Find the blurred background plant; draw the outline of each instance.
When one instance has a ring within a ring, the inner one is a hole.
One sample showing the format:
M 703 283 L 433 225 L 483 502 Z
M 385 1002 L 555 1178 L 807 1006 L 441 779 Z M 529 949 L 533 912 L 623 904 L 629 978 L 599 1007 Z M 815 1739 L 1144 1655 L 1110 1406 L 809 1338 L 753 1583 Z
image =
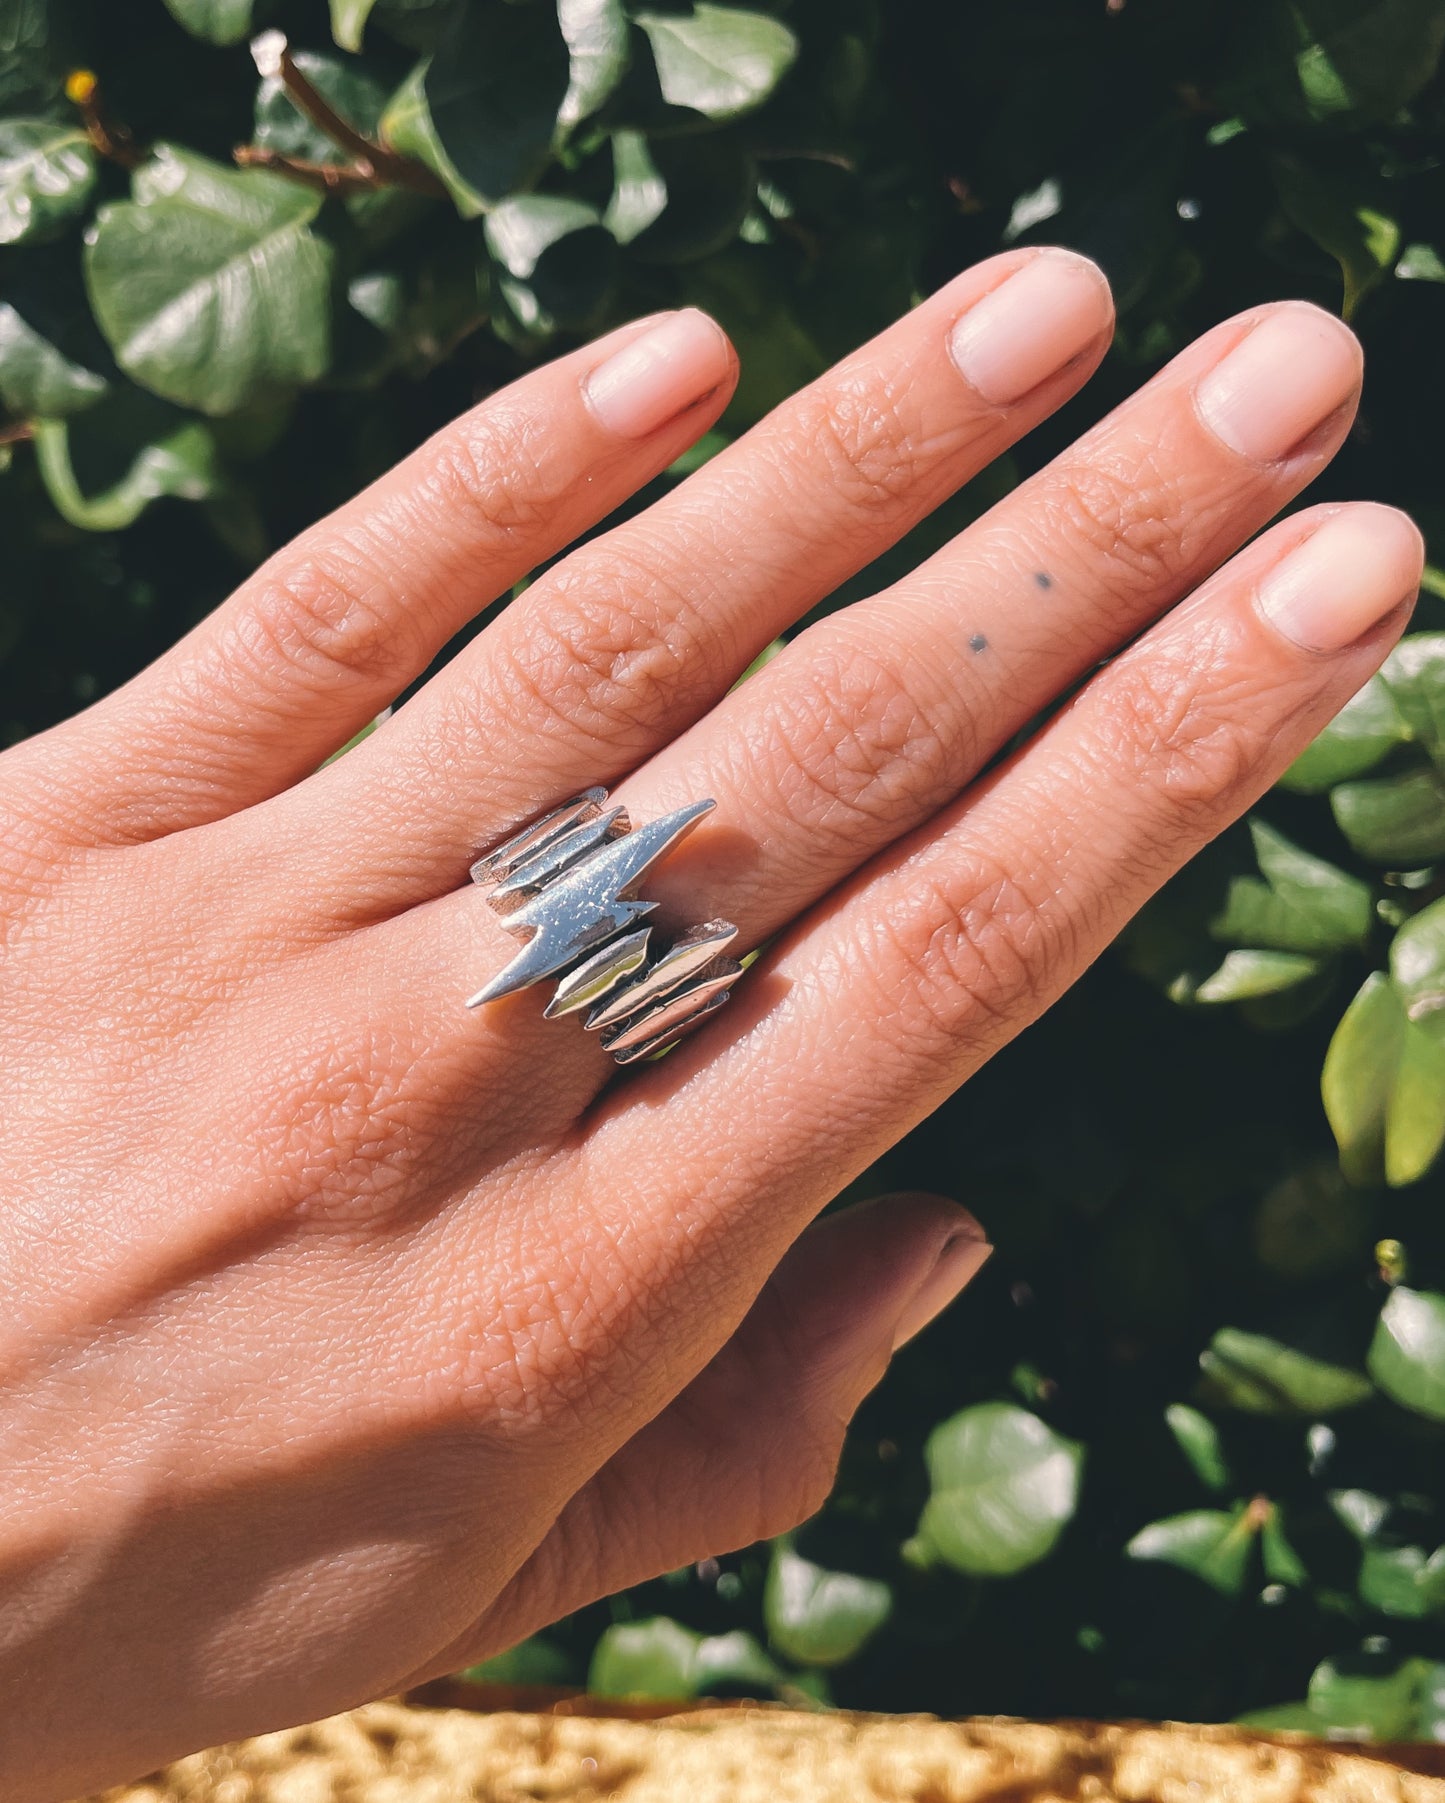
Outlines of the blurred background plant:
M 690 302 L 714 311 L 742 351 L 743 382 L 719 429 L 664 480 L 677 477 L 963 265 L 1008 244 L 1055 239 L 1097 255 L 1113 279 L 1122 318 L 1116 348 L 1087 394 L 829 603 L 837 606 L 941 542 L 1202 328 L 1246 304 L 1301 293 L 1347 314 L 1365 339 L 1370 370 L 1359 427 L 1318 491 L 1404 504 L 1442 542 L 1439 418 L 1445 394 L 1445 0 L 786 0 L 746 7 L 695 0 L 0 0 L 0 532 L 0 742 L 15 742 L 109 689 L 170 643 L 271 548 L 523 367 L 631 315 Z M 859 1417 L 829 1506 L 794 1537 L 684 1571 L 594 1607 L 485 1668 L 484 1676 L 668 1696 L 731 1689 L 875 1708 L 1250 1719 L 1386 1737 L 1445 1738 L 1445 1222 L 1438 1155 L 1445 1135 L 1445 578 L 1432 572 L 1412 636 L 1248 823 L 1202 856 L 1065 1002 L 854 1187 L 932 1186 L 968 1201 L 999 1247 L 968 1301 L 906 1351 Z

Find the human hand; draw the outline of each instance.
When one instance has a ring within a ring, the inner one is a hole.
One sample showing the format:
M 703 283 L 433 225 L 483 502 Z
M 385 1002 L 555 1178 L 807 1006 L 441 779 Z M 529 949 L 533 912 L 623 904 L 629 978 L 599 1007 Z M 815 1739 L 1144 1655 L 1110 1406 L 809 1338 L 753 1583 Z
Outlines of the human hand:
M 730 349 L 700 314 L 661 316 L 561 358 L 494 397 L 272 560 L 176 648 L 110 698 L 0 757 L 0 930 L 4 931 L 0 1445 L 10 1482 L 0 1555 L 0 1662 L 9 1706 L 0 1780 L 11 1803 L 58 1797 L 130 1776 L 190 1748 L 326 1713 L 482 1657 L 600 1594 L 793 1525 L 826 1495 L 845 1422 L 898 1343 L 955 1294 L 986 1253 L 971 1218 L 939 1198 L 901 1197 L 809 1224 L 826 1202 L 1059 994 L 1178 865 L 1248 806 L 1381 662 L 1406 619 L 1422 562 L 1416 530 L 1391 509 L 1339 506 L 1298 514 L 1210 573 L 1319 471 L 1347 433 L 1359 383 L 1358 347 L 1341 324 L 1302 304 L 1262 308 L 1210 331 L 1110 418 L 894 587 L 813 624 L 736 691 L 729 688 L 764 646 L 1075 390 L 1104 352 L 1112 317 L 1098 272 L 1065 253 L 1016 251 L 960 276 L 650 508 L 558 561 L 370 738 L 333 765 L 314 767 L 409 683 L 466 621 L 676 458 L 721 412 L 735 375 Z M 721 1014 L 664 1061 L 625 1072 L 535 990 L 470 1014 L 462 1002 L 517 946 L 464 876 L 477 850 L 593 782 L 644 821 L 706 795 L 718 808 L 645 883 L 664 923 L 734 919 L 741 950 L 779 934 Z M 999 750 L 1085 676 L 1069 704 L 1001 763 Z

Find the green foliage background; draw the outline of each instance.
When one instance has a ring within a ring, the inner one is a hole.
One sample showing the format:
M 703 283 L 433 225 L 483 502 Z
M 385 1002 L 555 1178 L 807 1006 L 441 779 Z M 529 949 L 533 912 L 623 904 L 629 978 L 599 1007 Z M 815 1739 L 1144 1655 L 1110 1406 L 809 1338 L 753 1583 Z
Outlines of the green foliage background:
M 266 552 L 529 362 L 638 312 L 690 302 L 715 311 L 743 352 L 743 386 L 705 454 L 972 259 L 1044 236 L 1098 255 L 1121 305 L 1118 345 L 1088 393 L 841 595 L 840 603 L 937 544 L 1201 329 L 1246 304 L 1302 292 L 1353 317 L 1370 359 L 1361 423 L 1317 494 L 1374 496 L 1410 507 L 1437 545 L 1445 531 L 1438 448 L 1445 354 L 1445 0 L 778 0 L 753 10 L 681 0 L 0 0 L 0 383 L 8 472 L 0 485 L 0 738 L 12 743 L 114 686 L 174 639 Z M 1325 1731 L 1445 1738 L 1445 964 L 1445 582 L 1433 575 L 1411 638 L 1247 825 L 1203 856 L 1064 1002 L 856 1187 L 926 1185 L 961 1195 L 988 1225 L 999 1251 L 968 1301 L 907 1351 L 861 1413 L 830 1505 L 798 1535 L 613 1598 L 493 1664 L 491 1674 L 666 1694 L 733 1688 L 885 1708 L 1225 1718 L 1249 1712 Z M 298 70 L 352 130 L 326 134 L 293 105 L 262 29 L 284 30 Z

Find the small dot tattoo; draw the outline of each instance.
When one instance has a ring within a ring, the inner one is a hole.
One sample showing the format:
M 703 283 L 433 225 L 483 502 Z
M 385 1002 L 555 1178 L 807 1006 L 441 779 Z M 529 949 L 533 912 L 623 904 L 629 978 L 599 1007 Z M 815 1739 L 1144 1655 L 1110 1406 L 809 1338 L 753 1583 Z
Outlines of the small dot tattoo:
M 982 633 L 975 633 L 969 638 L 969 648 L 977 654 L 987 649 L 988 641 Z
M 1048 591 L 1053 585 L 1053 577 L 1045 571 L 1037 571 L 1034 576 L 1034 582 L 1041 591 Z

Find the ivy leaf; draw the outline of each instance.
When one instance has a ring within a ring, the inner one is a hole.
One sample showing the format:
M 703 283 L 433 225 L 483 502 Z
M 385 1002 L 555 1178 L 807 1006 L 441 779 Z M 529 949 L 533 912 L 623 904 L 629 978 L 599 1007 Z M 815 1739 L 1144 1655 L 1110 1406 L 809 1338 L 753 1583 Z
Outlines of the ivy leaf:
M 1385 678 L 1377 672 L 1280 778 L 1280 786 L 1297 793 L 1314 794 L 1325 792 L 1338 783 L 1367 773 L 1398 745 L 1411 739 L 1410 729 Z
M 1304 852 L 1258 818 L 1248 823 L 1262 877 L 1238 877 L 1231 881 L 1223 910 L 1210 925 L 1213 936 L 1229 944 L 1294 953 L 1317 954 L 1364 945 L 1374 920 L 1370 887 L 1324 860 Z
M 1342 1170 L 1353 1183 L 1370 1184 L 1383 1179 L 1397 1188 L 1415 1181 L 1429 1169 L 1445 1142 L 1445 1046 L 1437 1031 L 1410 1019 L 1400 988 L 1383 972 L 1370 974 L 1338 1025 L 1326 1055 L 1320 1084 L 1325 1111 L 1337 1140 Z
M 1207 1417 L 1197 1410 L 1184 1404 L 1172 1404 L 1165 1411 L 1166 1422 L 1177 1444 L 1198 1479 L 1210 1490 L 1219 1493 L 1230 1487 L 1231 1478 L 1217 1428 Z
M 1435 768 L 1418 768 L 1390 776 L 1340 784 L 1331 792 L 1331 806 L 1338 826 L 1353 848 L 1374 863 L 1398 869 L 1416 868 L 1445 856 L 1445 779 Z
M 121 389 L 73 419 L 37 420 L 34 428 L 37 463 L 46 488 L 57 510 L 72 524 L 90 531 L 119 531 L 133 523 L 151 502 L 167 495 L 196 502 L 216 496 L 223 488 L 214 439 L 206 424 L 134 389 Z
M 330 16 L 333 38 L 339 47 L 352 53 L 361 51 L 366 25 L 370 14 L 376 4 L 376 0 L 330 0 Z
M 93 406 L 108 390 L 113 367 L 96 330 L 70 254 L 57 252 L 32 253 L 18 270 L 8 276 L 4 298 L 0 300 L 0 397 L 11 413 L 23 418 L 61 418 Z
M 1076 1508 L 1083 1448 L 1057 1434 L 1033 1413 L 1005 1403 L 984 1403 L 962 1411 L 932 1431 L 925 1450 L 932 1490 L 920 1521 L 919 1538 L 954 1569 L 978 1575 L 1005 1576 L 1024 1569 L 1048 1555 Z
M 1225 1326 L 1217 1331 L 1199 1360 L 1210 1390 L 1225 1404 L 1254 1414 L 1323 1416 L 1362 1403 L 1371 1393 L 1370 1381 L 1361 1373 L 1311 1357 L 1274 1339 Z
M 1202 1004 L 1217 1004 L 1245 1001 L 1284 993 L 1319 975 L 1325 967 L 1320 959 L 1293 952 L 1238 949 L 1228 952 L 1216 970 L 1195 986 L 1189 999 Z
M 337 114 L 368 137 L 378 129 L 387 96 L 386 89 L 366 68 L 350 58 L 294 49 L 291 56 L 300 73 L 312 84 Z M 308 119 L 293 102 L 279 78 L 267 76 L 258 85 L 254 111 L 254 143 L 289 157 L 324 164 L 340 164 L 349 161 L 351 156 Z
M 1125 1548 L 1126 1556 L 1136 1560 L 1165 1563 L 1190 1573 L 1223 1595 L 1236 1596 L 1242 1592 L 1249 1574 L 1258 1523 L 1252 1505 L 1241 1504 L 1231 1511 L 1207 1510 L 1189 1511 L 1151 1523 L 1134 1535 Z
M 668 204 L 668 186 L 656 164 L 647 138 L 640 132 L 619 129 L 610 140 L 614 173 L 614 187 L 603 221 L 618 243 L 628 245 L 658 219 Z
M 557 18 L 571 59 L 568 86 L 558 114 L 559 125 L 569 128 L 598 110 L 611 95 L 627 69 L 630 56 L 630 31 L 620 0 L 557 0 Z
M 34 241 L 53 235 L 88 204 L 96 179 L 96 156 L 85 134 L 72 124 L 45 119 L 0 119 L 0 244 Z
M 241 42 L 251 31 L 255 7 L 254 0 L 164 0 L 174 19 L 193 35 L 218 45 L 227 46 Z
M 783 1675 L 750 1634 L 739 1631 L 709 1638 L 664 1616 L 643 1621 L 613 1625 L 602 1634 L 594 1651 L 588 1675 L 588 1693 L 599 1696 L 631 1696 L 677 1699 L 691 1698 L 718 1684 L 773 1687 Z
M 1336 1738 L 1349 1737 L 1387 1741 L 1408 1739 L 1415 1733 L 1422 1692 L 1435 1669 L 1430 1661 L 1416 1658 L 1404 1661 L 1392 1669 L 1377 1656 L 1363 1655 L 1348 1659 L 1326 1660 L 1312 1674 L 1307 1699 L 1311 1714 L 1320 1729 Z
M 770 1642 L 788 1658 L 801 1664 L 827 1667 L 850 1660 L 886 1621 L 892 1609 L 892 1593 L 886 1582 L 824 1568 L 800 1556 L 787 1539 L 775 1542 L 764 1593 L 763 1612 Z
M 1410 1020 L 1421 1024 L 1428 1023 L 1435 1034 L 1445 1034 L 1445 899 L 1428 905 L 1404 924 L 1395 935 L 1390 947 L 1390 969 L 1394 984 Z
M 554 6 L 543 4 L 499 4 L 462 8 L 454 16 L 422 74 L 420 94 L 428 121 L 416 138 L 419 155 L 433 139 L 443 158 L 433 168 L 448 185 L 464 216 L 474 216 L 532 182 L 547 163 L 570 82 L 570 56 Z
M 254 399 L 319 379 L 329 362 L 331 249 L 308 230 L 321 196 L 295 183 L 259 170 L 231 171 L 185 150 L 164 146 L 134 177 L 132 200 L 102 208 L 86 254 L 86 277 L 96 317 L 121 367 L 145 388 L 210 415 L 236 411 Z
M 632 15 L 649 39 L 662 97 L 669 105 L 689 109 L 713 119 L 729 119 L 760 105 L 796 60 L 799 46 L 795 35 L 780 21 L 755 11 L 698 0 L 685 12 L 639 9 Z
M 1368 1370 L 1382 1391 L 1402 1406 L 1435 1420 L 1445 1421 L 1445 1295 L 1396 1286 L 1383 1307 L 1368 1356 Z
M 529 332 L 543 334 L 559 328 L 585 329 L 601 313 L 614 279 L 617 247 L 593 208 L 566 196 L 526 195 L 502 203 L 488 213 L 483 234 L 498 271 L 497 286 L 519 323 Z

